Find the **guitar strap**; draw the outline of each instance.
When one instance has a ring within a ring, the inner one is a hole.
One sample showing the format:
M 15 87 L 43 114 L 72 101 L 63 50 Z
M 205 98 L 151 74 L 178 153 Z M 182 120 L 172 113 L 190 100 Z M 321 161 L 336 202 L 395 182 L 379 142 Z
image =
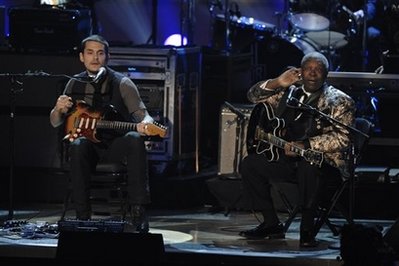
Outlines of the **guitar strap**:
M 301 96 L 305 95 L 303 91 L 300 87 L 296 87 L 292 86 L 286 90 L 281 99 L 275 111 L 276 116 L 285 120 L 286 122 L 293 121 L 298 114 L 298 109 L 292 108 L 287 107 L 287 101 L 288 97 L 292 97 L 297 99 L 300 100 Z
M 289 89 L 285 90 L 285 91 L 275 111 L 276 116 L 278 117 L 282 117 L 284 112 L 286 109 L 286 103 L 289 95 L 293 95 L 292 94 L 291 90 L 292 91 L 296 89 L 296 87 L 290 87 Z

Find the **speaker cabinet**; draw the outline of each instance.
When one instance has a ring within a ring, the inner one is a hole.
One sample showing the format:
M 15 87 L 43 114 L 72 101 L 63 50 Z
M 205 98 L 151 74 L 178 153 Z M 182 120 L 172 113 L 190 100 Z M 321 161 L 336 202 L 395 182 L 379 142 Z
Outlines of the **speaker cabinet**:
M 246 144 L 246 133 L 251 112 L 254 105 L 234 104 L 230 107 L 225 104 L 221 106 L 219 120 L 219 141 L 218 164 L 218 175 L 235 174 L 238 172 L 238 167 L 241 160 L 243 158 L 247 155 Z
M 146 265 L 155 265 L 159 263 L 163 260 L 164 252 L 164 246 L 162 234 L 117 233 L 90 231 L 60 231 L 56 253 L 57 260 L 64 262 L 86 262 L 104 264 L 111 265 L 120 262 L 128 262 L 132 265 L 136 265 L 136 263 L 142 263 Z
M 3 141 L 0 144 L 0 167 L 8 166 L 10 162 L 10 149 L 13 148 L 15 155 L 14 165 L 24 167 L 36 167 L 55 168 L 60 166 L 59 155 L 60 153 L 58 149 L 61 143 L 60 128 L 53 128 L 49 121 L 49 115 L 51 110 L 55 104 L 58 97 L 62 92 L 68 79 L 66 75 L 72 75 L 82 70 L 82 65 L 76 56 L 66 55 L 13 54 L 1 54 L 2 62 L 8 62 L 0 65 L 0 73 L 10 73 L 10 76 L 6 76 L 0 77 L 0 122 L 2 125 L 2 130 L 0 130 L 0 137 Z M 37 71 L 41 71 L 52 74 L 49 76 L 33 75 Z M 14 81 L 11 77 L 15 72 L 17 76 Z M 26 73 L 26 75 L 17 75 L 19 73 Z M 14 147 L 10 147 L 12 143 Z
M 202 68 L 201 114 L 201 154 L 209 158 L 214 159 L 215 163 L 218 155 L 216 147 L 219 145 L 218 140 L 218 129 L 219 122 L 218 115 L 221 105 L 226 101 L 243 104 L 249 104 L 246 94 L 253 83 L 252 70 L 253 63 L 252 60 L 252 54 L 247 53 L 243 54 L 225 55 L 210 53 L 204 50 Z
M 77 51 L 81 40 L 91 34 L 91 11 L 88 9 L 57 9 L 35 8 L 14 7 L 9 11 L 10 25 L 10 43 L 13 48 L 45 52 L 51 51 L 58 52 L 68 52 Z

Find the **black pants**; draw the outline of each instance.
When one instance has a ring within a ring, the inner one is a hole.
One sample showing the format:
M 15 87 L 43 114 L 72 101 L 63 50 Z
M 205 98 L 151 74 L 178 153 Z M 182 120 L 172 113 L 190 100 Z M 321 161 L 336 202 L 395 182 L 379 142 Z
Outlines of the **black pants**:
M 70 144 L 69 153 L 70 151 L 70 165 L 71 169 L 70 174 L 73 190 L 72 194 L 78 216 L 81 214 L 84 216 L 90 213 L 91 209 L 89 199 L 90 195 L 89 186 L 91 174 L 98 162 L 110 162 L 108 163 L 122 162 L 127 163 L 128 177 L 128 193 L 129 203 L 135 205 L 142 205 L 150 203 L 150 197 L 147 156 L 143 138 L 136 132 L 128 132 L 125 136 L 119 137 L 108 143 L 107 147 L 101 144 L 95 144 L 85 138 L 79 138 Z
M 266 224 L 272 225 L 279 222 L 273 203 L 270 190 L 273 183 L 284 182 L 294 182 L 298 184 L 299 192 L 299 202 L 302 212 L 301 230 L 313 230 L 314 220 L 316 213 L 318 207 L 328 186 L 332 184 L 338 184 L 340 180 L 339 171 L 331 166 L 324 164 L 321 168 L 311 164 L 304 160 L 281 157 L 278 162 L 268 162 L 266 156 L 253 153 L 247 156 L 241 163 L 240 167 L 243 183 L 245 201 L 249 204 L 248 208 L 252 210 L 262 212 Z

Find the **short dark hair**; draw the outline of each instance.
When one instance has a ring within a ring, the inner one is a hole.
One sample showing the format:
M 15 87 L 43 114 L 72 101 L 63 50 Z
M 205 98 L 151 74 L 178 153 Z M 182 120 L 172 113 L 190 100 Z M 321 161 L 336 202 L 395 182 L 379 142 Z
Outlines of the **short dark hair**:
M 81 52 L 83 52 L 85 48 L 87 42 L 89 41 L 93 41 L 98 42 L 104 45 L 105 51 L 108 56 L 109 50 L 109 44 L 104 37 L 103 37 L 99 35 L 91 35 L 82 40 L 81 45 Z

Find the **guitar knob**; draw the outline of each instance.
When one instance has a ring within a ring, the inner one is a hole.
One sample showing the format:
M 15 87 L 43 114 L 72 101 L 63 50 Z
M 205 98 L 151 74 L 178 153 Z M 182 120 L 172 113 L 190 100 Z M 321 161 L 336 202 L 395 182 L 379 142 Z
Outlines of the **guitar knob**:
M 81 132 L 81 128 L 77 128 L 76 131 L 76 132 L 80 133 Z

